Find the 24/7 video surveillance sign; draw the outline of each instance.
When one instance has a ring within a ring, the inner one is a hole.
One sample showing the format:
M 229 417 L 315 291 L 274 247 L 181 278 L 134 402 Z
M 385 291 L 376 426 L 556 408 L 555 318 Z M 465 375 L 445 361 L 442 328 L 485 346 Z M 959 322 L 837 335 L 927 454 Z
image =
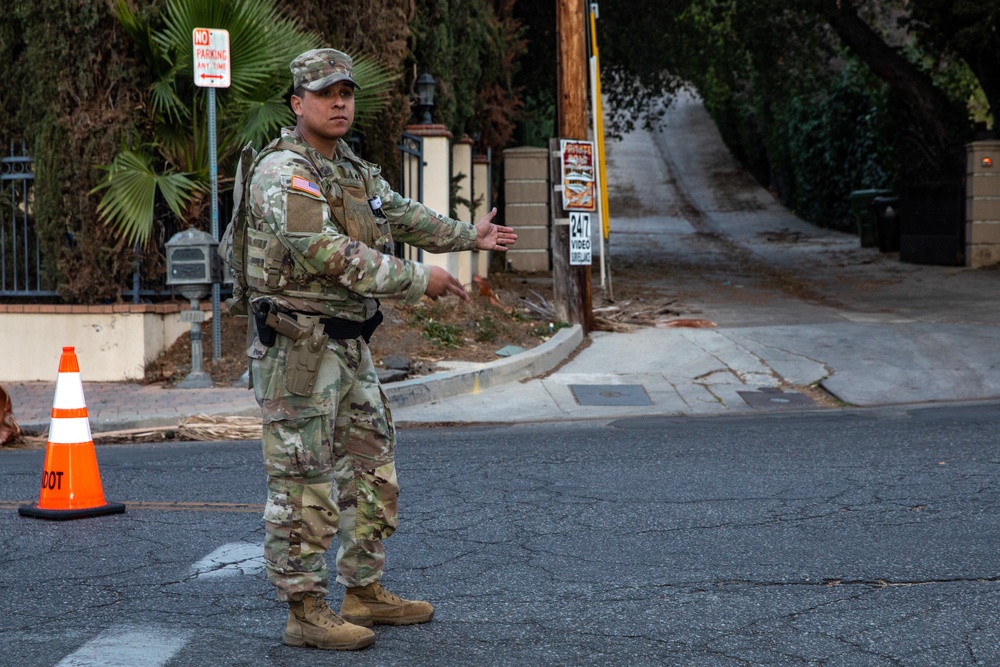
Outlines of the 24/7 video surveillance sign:
M 591 218 L 590 213 L 572 212 L 569 214 L 570 228 L 569 242 L 570 246 L 570 265 L 592 265 Z

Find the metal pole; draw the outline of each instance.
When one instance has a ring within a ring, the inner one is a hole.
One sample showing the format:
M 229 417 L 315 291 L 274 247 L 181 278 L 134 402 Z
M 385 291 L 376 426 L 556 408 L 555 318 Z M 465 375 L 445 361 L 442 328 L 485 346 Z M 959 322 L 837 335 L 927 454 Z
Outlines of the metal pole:
M 597 148 L 597 163 L 599 174 L 599 205 L 602 233 L 600 237 L 601 267 L 601 284 L 610 300 L 614 300 L 610 261 L 610 215 L 608 201 L 608 186 L 606 174 L 606 163 L 602 92 L 599 54 L 596 35 L 596 21 L 598 17 L 598 2 L 591 2 L 589 18 L 591 45 L 591 66 L 593 105 L 593 119 L 595 140 Z
M 211 236 L 217 243 L 220 238 L 218 212 L 218 174 L 216 140 L 216 97 L 214 88 L 208 88 L 209 162 L 211 189 Z M 220 296 L 220 283 L 216 279 L 212 285 L 212 323 L 213 345 L 213 362 L 218 362 L 221 357 L 221 319 Z

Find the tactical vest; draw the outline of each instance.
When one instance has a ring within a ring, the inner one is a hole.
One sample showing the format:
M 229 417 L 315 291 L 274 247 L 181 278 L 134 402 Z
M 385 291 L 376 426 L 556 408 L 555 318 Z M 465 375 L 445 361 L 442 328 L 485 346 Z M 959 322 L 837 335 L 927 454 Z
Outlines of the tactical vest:
M 258 228 L 251 224 L 247 192 L 255 171 L 264 158 L 275 152 L 290 151 L 308 161 L 319 178 L 320 187 L 334 223 L 345 235 L 372 248 L 391 248 L 392 239 L 387 220 L 376 216 L 370 204 L 364 180 L 338 162 L 316 164 L 305 147 L 280 138 L 272 142 L 256 156 L 249 144 L 243 151 L 237 171 L 233 218 L 220 245 L 220 252 L 230 265 L 234 275 L 234 297 L 226 303 L 231 314 L 244 315 L 248 312 L 248 298 L 257 295 L 273 295 L 281 297 L 292 310 L 318 311 L 340 317 L 351 315 L 361 319 L 369 318 L 377 306 L 374 299 L 362 297 L 336 285 L 335 281 L 321 274 L 313 273 L 304 260 L 295 258 L 296 249 L 285 244 L 280 230 L 266 226 Z M 369 166 L 346 150 L 340 161 L 348 161 L 359 174 Z

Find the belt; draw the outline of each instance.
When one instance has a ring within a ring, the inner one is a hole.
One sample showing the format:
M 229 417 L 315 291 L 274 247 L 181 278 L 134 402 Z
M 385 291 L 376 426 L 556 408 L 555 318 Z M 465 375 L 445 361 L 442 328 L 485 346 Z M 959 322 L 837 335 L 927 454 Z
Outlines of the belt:
M 367 343 L 376 329 L 381 323 L 383 319 L 383 315 L 379 309 L 370 319 L 361 322 L 329 317 L 319 319 L 319 323 L 323 326 L 324 331 L 332 340 L 345 340 L 363 337 Z

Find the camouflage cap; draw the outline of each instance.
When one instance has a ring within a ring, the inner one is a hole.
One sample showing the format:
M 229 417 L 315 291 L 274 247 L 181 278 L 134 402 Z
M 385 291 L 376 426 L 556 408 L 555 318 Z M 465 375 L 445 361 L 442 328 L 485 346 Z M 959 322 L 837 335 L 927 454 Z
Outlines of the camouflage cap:
M 340 51 L 328 48 L 310 50 L 300 55 L 291 62 L 290 68 L 293 75 L 294 88 L 302 87 L 307 90 L 313 92 L 318 91 L 340 81 L 348 81 L 358 88 L 361 88 L 352 77 L 353 62 L 351 57 Z

